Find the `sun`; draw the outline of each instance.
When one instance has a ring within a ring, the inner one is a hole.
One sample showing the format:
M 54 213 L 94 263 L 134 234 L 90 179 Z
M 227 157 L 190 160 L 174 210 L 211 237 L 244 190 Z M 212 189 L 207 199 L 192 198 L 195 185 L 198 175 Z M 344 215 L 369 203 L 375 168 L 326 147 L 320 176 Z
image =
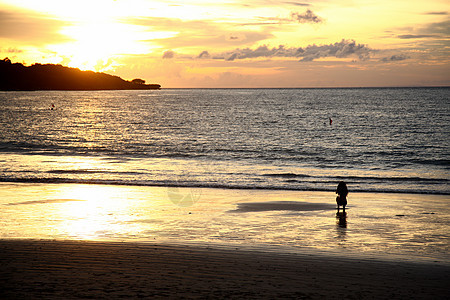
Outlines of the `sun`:
M 61 33 L 67 36 L 71 41 L 67 43 L 48 46 L 51 50 L 56 52 L 61 57 L 68 62 L 69 66 L 86 70 L 103 71 L 99 69 L 110 66 L 110 60 L 118 56 L 127 54 L 128 55 L 148 53 L 152 51 L 152 44 L 144 41 L 150 40 L 154 37 L 143 29 L 133 25 L 120 23 L 113 20 L 109 21 L 85 22 L 64 28 Z

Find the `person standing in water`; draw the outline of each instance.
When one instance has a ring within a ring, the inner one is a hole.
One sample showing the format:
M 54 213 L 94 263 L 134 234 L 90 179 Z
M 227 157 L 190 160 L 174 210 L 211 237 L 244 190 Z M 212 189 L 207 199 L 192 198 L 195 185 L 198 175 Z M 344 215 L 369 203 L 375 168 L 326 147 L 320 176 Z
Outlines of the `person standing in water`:
M 347 186 L 345 182 L 341 181 L 341 183 L 340 181 L 336 190 L 336 194 L 338 194 L 338 196 L 336 198 L 338 213 L 339 211 L 339 206 L 343 206 L 343 211 L 345 214 L 345 207 L 347 204 L 347 200 L 348 190 Z

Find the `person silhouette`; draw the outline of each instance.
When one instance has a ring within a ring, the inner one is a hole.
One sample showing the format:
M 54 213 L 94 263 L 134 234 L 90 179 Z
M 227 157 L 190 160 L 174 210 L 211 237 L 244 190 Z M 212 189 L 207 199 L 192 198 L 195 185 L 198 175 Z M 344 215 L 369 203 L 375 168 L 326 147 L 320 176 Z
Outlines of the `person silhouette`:
M 336 198 L 338 213 L 339 211 L 339 207 L 341 206 L 343 207 L 343 211 L 345 214 L 345 207 L 347 204 L 347 200 L 348 190 L 347 186 L 345 182 L 341 181 L 338 185 L 335 193 L 339 195 Z

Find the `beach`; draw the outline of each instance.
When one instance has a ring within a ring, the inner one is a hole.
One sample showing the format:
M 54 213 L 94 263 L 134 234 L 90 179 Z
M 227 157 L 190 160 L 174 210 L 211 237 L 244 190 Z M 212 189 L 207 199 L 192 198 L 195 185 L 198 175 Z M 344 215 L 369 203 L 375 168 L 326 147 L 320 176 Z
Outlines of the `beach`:
M 276 299 L 449 299 L 448 280 L 450 273 L 450 261 L 448 255 L 448 211 L 444 210 L 448 197 L 441 195 L 366 194 L 350 194 L 346 217 L 343 221 L 336 213 L 333 193 L 319 192 L 179 188 L 101 185 L 2 183 L 0 191 L 2 202 L 2 239 L 0 243 L 0 277 L 2 281 L 1 295 L 3 299 L 155 298 Z M 433 212 L 420 204 L 424 198 L 433 208 Z M 378 209 L 368 199 L 375 199 L 384 209 Z M 181 196 L 189 198 L 191 202 L 179 202 Z M 433 242 L 430 231 L 437 236 Z M 417 233 L 415 227 L 423 229 Z
M 0 244 L 2 299 L 114 299 L 118 298 L 203 299 L 446 299 L 450 296 L 448 288 L 450 266 L 433 263 L 422 263 L 370 260 L 298 253 L 294 254 L 271 253 L 254 251 L 216 249 L 211 247 L 173 246 L 126 243 L 70 241 L 4 240 Z

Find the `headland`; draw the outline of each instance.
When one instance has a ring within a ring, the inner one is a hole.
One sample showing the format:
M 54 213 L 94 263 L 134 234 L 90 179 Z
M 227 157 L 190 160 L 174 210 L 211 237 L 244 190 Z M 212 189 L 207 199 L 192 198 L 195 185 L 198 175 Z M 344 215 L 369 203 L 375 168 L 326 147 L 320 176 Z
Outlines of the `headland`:
M 7 58 L 0 60 L 0 90 L 7 91 L 21 91 L 44 90 L 137 90 L 160 89 L 162 85 L 156 84 L 145 84 L 145 81 L 141 79 L 135 79 L 131 81 L 127 81 L 117 76 L 110 75 L 91 71 L 82 71 L 76 68 L 71 68 L 60 65 L 50 64 L 34 64 L 30 66 L 25 66 L 20 63 L 13 63 Z

